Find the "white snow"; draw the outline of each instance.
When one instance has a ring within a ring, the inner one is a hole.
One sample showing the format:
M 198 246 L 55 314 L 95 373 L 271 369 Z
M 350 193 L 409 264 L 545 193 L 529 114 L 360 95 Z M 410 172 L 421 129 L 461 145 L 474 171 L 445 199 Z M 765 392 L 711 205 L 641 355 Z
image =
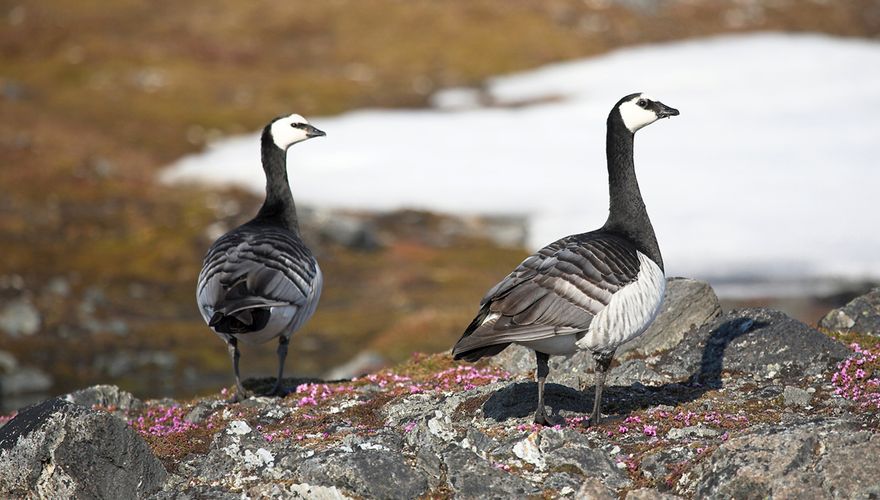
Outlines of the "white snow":
M 880 42 L 813 35 L 754 34 L 713 38 L 620 50 L 602 57 L 554 65 L 487 81 L 488 97 L 498 103 L 535 103 L 517 107 L 486 107 L 461 89 L 452 89 L 448 99 L 439 94 L 433 102 L 450 104 L 438 110 L 360 110 L 333 117 L 309 118 L 329 136 L 291 147 L 289 169 L 295 196 L 300 203 L 331 208 L 380 209 L 411 207 L 458 213 L 529 214 L 531 244 L 535 249 L 565 235 L 600 227 L 607 214 L 607 178 L 604 151 L 606 117 L 612 105 L 622 96 L 640 90 L 681 111 L 682 115 L 647 126 L 636 135 L 636 165 L 642 191 L 662 248 L 668 275 L 717 277 L 749 275 L 785 279 L 831 276 L 880 278 L 880 233 L 877 216 L 880 170 Z M 162 176 L 169 181 L 232 182 L 262 192 L 265 183 L 259 165 L 259 142 L 254 134 L 221 141 L 203 153 L 181 159 Z

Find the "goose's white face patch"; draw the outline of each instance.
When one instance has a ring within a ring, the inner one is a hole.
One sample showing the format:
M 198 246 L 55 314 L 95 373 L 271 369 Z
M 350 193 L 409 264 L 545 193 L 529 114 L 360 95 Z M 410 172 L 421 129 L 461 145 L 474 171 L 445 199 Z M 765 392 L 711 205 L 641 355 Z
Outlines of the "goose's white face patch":
M 305 140 L 309 138 L 305 129 L 296 127 L 295 125 L 308 125 L 309 123 L 305 118 L 297 114 L 293 114 L 286 117 L 277 119 L 271 126 L 271 132 L 274 142 L 280 149 L 285 150 L 292 145 Z
M 646 94 L 641 94 L 632 99 L 623 103 L 618 107 L 625 126 L 633 133 L 645 126 L 659 119 L 659 118 L 653 110 L 645 108 L 650 104 L 651 100 Z M 641 106 L 641 102 L 645 107 Z

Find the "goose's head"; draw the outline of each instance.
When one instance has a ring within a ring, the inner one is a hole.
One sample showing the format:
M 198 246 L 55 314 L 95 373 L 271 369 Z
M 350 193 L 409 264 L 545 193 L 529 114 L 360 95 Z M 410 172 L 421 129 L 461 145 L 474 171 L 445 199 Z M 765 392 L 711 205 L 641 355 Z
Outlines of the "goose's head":
M 279 117 L 272 121 L 268 126 L 268 131 L 275 145 L 280 149 L 285 150 L 294 144 L 316 137 L 325 136 L 324 132 L 311 125 L 305 118 L 297 114 L 292 114 L 288 116 Z
M 679 111 L 666 105 L 659 101 L 653 99 L 644 93 L 633 93 L 621 99 L 614 108 L 619 114 L 625 127 L 632 133 L 662 118 L 679 115 Z

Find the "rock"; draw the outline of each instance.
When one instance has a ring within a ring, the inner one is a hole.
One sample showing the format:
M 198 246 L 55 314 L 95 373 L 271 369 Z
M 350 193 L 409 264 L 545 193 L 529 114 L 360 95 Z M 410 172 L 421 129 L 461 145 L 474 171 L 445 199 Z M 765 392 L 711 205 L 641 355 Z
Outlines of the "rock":
M 15 370 L 18 366 L 18 362 L 16 358 L 10 353 L 6 351 L 0 351 L 0 374 L 9 373 Z
M 808 391 L 792 386 L 785 386 L 783 393 L 784 403 L 786 405 L 800 406 L 804 407 L 809 405 L 811 400 L 812 396 Z
M 678 346 L 663 355 L 653 364 L 653 368 L 677 379 L 689 376 L 693 381 L 714 387 L 719 385 L 722 372 L 738 372 L 754 380 L 798 381 L 807 376 L 821 376 L 849 355 L 850 351 L 842 344 L 779 311 L 764 309 L 743 309 L 726 314 L 686 336 Z
M 520 498 L 541 493 L 539 489 L 518 476 L 504 470 L 503 464 L 491 464 L 469 451 L 454 447 L 450 447 L 443 454 L 447 477 L 448 486 L 457 498 L 466 499 L 497 499 Z
M 616 355 L 619 360 L 655 355 L 677 346 L 688 332 L 705 324 L 721 315 L 722 311 L 720 303 L 714 291 L 708 283 L 687 278 L 675 277 L 667 279 L 667 286 L 664 301 L 658 316 L 645 333 L 620 347 Z
M 600 480 L 603 485 L 615 489 L 621 489 L 629 486 L 631 482 L 626 472 L 617 467 L 617 463 L 610 458 L 607 452 L 597 449 L 584 446 L 567 446 L 553 451 L 548 455 L 547 462 L 556 467 L 565 466 L 572 466 L 580 470 L 583 475 L 589 478 Z
M 143 497 L 161 488 L 167 474 L 162 465 L 142 439 L 122 421 L 106 413 L 87 409 L 58 398 L 54 398 L 24 410 L 0 429 L 0 496 L 27 496 L 31 494 L 41 497 L 77 497 L 124 498 Z
M 363 351 L 347 362 L 332 369 L 326 372 L 322 378 L 326 380 L 338 380 L 349 379 L 377 371 L 387 365 L 387 360 L 381 355 L 374 351 L 368 350 Z
M 132 373 L 139 369 L 154 366 L 164 373 L 171 373 L 177 363 L 177 357 L 174 353 L 157 350 L 127 351 L 118 350 L 111 353 L 104 353 L 96 355 L 93 360 L 93 365 L 96 370 L 106 373 L 110 377 L 116 379 Z
M 405 462 L 400 454 L 383 448 L 383 446 L 373 443 L 374 447 L 368 445 L 355 447 L 350 451 L 317 453 L 312 457 L 305 460 L 298 468 L 298 475 L 306 482 L 313 485 L 340 487 L 353 492 L 357 495 L 369 498 L 416 498 L 426 492 L 428 487 L 427 480 Z
M 880 461 L 868 459 L 880 455 L 880 434 L 860 429 L 858 424 L 841 420 L 804 421 L 796 425 L 768 426 L 731 439 L 721 445 L 709 459 L 699 463 L 692 474 L 697 478 L 694 493 L 695 498 L 719 499 L 736 498 L 875 498 L 880 496 Z
M 61 297 L 69 297 L 71 290 L 71 286 L 68 280 L 62 276 L 58 276 L 51 279 L 46 286 L 46 291 L 53 295 Z
M 526 218 L 521 216 L 502 216 L 484 216 L 482 219 L 483 225 L 474 231 L 474 235 L 486 237 L 498 246 L 510 248 L 521 248 L 527 246 L 528 232 L 528 222 Z
M 230 405 L 213 396 L 180 403 L 170 400 L 140 402 L 112 386 L 97 386 L 68 396 L 83 405 L 116 405 L 157 451 L 173 470 L 150 498 L 414 498 L 421 497 L 494 498 L 558 497 L 571 498 L 708 498 L 761 496 L 810 498 L 831 496 L 865 498 L 876 494 L 877 465 L 867 462 L 878 453 L 878 415 L 832 389 L 830 366 L 850 353 L 844 346 L 775 310 L 751 309 L 731 312 L 689 332 L 678 344 L 659 354 L 628 359 L 613 368 L 603 400 L 604 417 L 595 428 L 583 425 L 592 407 L 592 390 L 577 390 L 585 369 L 569 359 L 554 360 L 557 379 L 545 386 L 545 402 L 558 426 L 541 428 L 532 423 L 538 390 L 529 365 L 522 376 L 511 376 L 494 366 L 451 363 L 448 353 L 418 358 L 365 378 L 328 383 L 315 380 L 301 392 L 283 398 L 255 397 Z M 59 443 L 83 433 L 93 448 L 81 450 L 80 463 L 103 463 L 107 454 L 95 449 L 121 439 L 61 429 L 47 434 Z M 269 389 L 274 378 L 245 381 L 251 389 Z M 533 364 L 533 354 L 527 351 L 515 362 Z M 76 491 L 55 489 L 54 496 L 76 496 Z M 861 468 L 849 484 L 846 470 Z M 284 384 L 291 388 L 307 381 L 289 379 Z M 0 497 L 19 495 L 20 489 L 0 492 Z M 70 404 L 78 412 L 96 413 Z M 100 466 L 91 477 L 102 476 Z
M 53 384 L 51 376 L 36 368 L 19 365 L 18 361 L 12 354 L 5 351 L 0 351 L 0 399 L 6 405 L 11 397 L 22 395 L 38 395 L 45 394 Z
M 639 488 L 629 492 L 625 498 L 625 500 L 674 500 L 682 498 L 672 494 L 646 488 Z
M 508 216 L 476 216 L 462 217 L 416 210 L 403 209 L 381 214 L 375 219 L 383 242 L 404 241 L 417 241 L 434 247 L 447 247 L 463 240 L 489 240 L 499 246 L 522 248 L 527 240 L 528 225 L 526 217 L 516 215 Z
M 880 336 L 880 288 L 874 288 L 873 290 L 852 300 L 843 307 L 830 311 L 819 321 L 819 327 L 830 331 L 841 332 L 851 332 L 876 336 Z
M 678 440 L 697 437 L 701 438 L 718 436 L 719 432 L 713 429 L 698 424 L 698 425 L 679 428 L 674 428 L 670 429 L 666 436 L 669 440 Z
M 111 408 L 118 411 L 135 410 L 141 409 L 144 405 L 142 401 L 126 391 L 122 390 L 118 387 L 113 385 L 97 385 L 88 388 L 73 392 L 63 396 L 63 400 L 88 408 L 99 406 L 106 410 Z
M 26 298 L 21 298 L 8 302 L 0 311 L 0 330 L 13 337 L 33 335 L 39 330 L 41 323 L 41 316 L 35 306 Z
M 337 211 L 321 210 L 313 210 L 308 220 L 309 224 L 315 226 L 317 232 L 323 240 L 335 243 L 349 248 L 361 250 L 374 250 L 381 246 L 374 223 L 366 218 Z
M 601 500 L 615 500 L 619 497 L 614 491 L 605 486 L 602 481 L 595 478 L 586 478 L 576 493 L 576 498 L 580 499 Z

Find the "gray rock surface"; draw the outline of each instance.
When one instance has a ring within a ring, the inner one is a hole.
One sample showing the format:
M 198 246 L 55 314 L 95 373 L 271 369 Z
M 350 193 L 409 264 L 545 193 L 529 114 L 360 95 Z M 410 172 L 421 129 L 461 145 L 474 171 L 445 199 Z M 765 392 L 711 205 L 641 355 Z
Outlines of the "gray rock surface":
M 36 414 L 0 427 L 0 496 L 21 496 L 34 490 L 37 496 L 145 496 L 151 498 L 477 498 L 766 498 L 872 498 L 879 495 L 877 460 L 880 415 L 834 393 L 831 377 L 837 361 L 851 354 L 845 346 L 775 310 L 751 309 L 731 312 L 687 332 L 678 344 L 643 357 L 636 356 L 615 367 L 604 397 L 604 416 L 596 428 L 583 425 L 592 405 L 592 390 L 580 391 L 576 385 L 585 369 L 572 360 L 556 360 L 557 378 L 546 386 L 545 403 L 557 426 L 540 428 L 532 423 L 538 389 L 531 379 L 531 352 L 513 360 L 528 367 L 519 374 L 508 375 L 496 366 L 453 363 L 447 355 L 420 357 L 398 367 L 354 380 L 331 382 L 297 379 L 284 380 L 293 392 L 284 398 L 252 397 L 238 404 L 226 404 L 218 395 L 189 402 L 141 401 L 111 386 L 96 386 L 67 396 L 82 407 L 58 399 L 47 402 Z M 147 486 L 128 495 L 73 478 L 123 474 L 112 486 L 132 488 L 131 467 L 106 469 L 105 462 L 130 464 L 134 456 L 142 466 L 138 477 L 158 477 Z M 118 449 L 133 438 L 126 421 L 145 436 L 171 473 L 148 468 L 157 462 L 142 441 L 120 459 Z M 122 420 L 88 409 L 95 405 L 113 407 Z M 39 464 L 29 476 L 10 465 Z M 101 428 L 73 422 L 100 418 Z M 69 442 L 69 454 L 39 451 L 60 449 Z M 75 454 L 76 466 L 60 460 Z M 248 387 L 272 382 L 251 379 Z M 28 435 L 27 446 L 17 436 Z
M 98 406 L 106 410 L 112 409 L 121 411 L 134 410 L 138 410 L 144 407 L 143 402 L 128 392 L 120 389 L 116 386 L 110 385 L 97 385 L 68 394 L 63 397 L 64 400 L 87 408 Z
M 324 380 L 335 380 L 348 379 L 375 372 L 388 364 L 387 360 L 378 352 L 371 350 L 365 350 L 356 355 L 356 356 L 343 364 L 335 367 L 324 373 Z
M 811 393 L 806 390 L 797 387 L 789 386 L 785 386 L 783 393 L 784 403 L 787 405 L 808 406 L 812 398 Z
M 372 443 L 362 443 L 348 451 L 348 449 L 316 454 L 302 462 L 298 468 L 298 475 L 301 480 L 310 484 L 333 485 L 367 498 L 416 498 L 427 492 L 428 484 L 426 478 L 418 473 L 404 461 L 404 457 L 398 454 L 389 452 L 390 448 L 383 445 Z
M 521 478 L 506 472 L 496 467 L 469 451 L 456 447 L 449 447 L 443 457 L 443 465 L 446 470 L 448 486 L 457 498 L 468 499 L 498 499 L 521 498 L 531 495 L 536 495 L 541 491 L 537 486 Z
M 852 300 L 843 307 L 830 311 L 819 321 L 819 327 L 832 331 L 847 332 L 880 336 L 880 288 L 875 288 L 869 292 Z
M 851 353 L 847 347 L 812 328 L 778 311 L 757 308 L 732 311 L 691 333 L 677 346 L 661 356 L 653 365 L 657 370 L 677 379 L 689 377 L 695 382 L 715 386 L 719 384 L 723 372 L 736 372 L 753 380 L 797 381 L 806 376 L 817 376 L 828 371 Z
M 95 411 L 55 398 L 24 410 L 0 429 L 0 497 L 17 497 L 33 495 L 45 498 L 125 498 L 142 497 L 160 488 L 166 477 L 166 471 L 141 437 L 120 420 L 106 413 Z
M 38 311 L 28 298 L 23 297 L 6 303 L 0 310 L 0 330 L 10 336 L 26 336 L 35 334 L 39 329 L 41 325 L 41 317 Z
M 696 498 L 718 499 L 741 498 L 880 498 L 880 461 L 865 458 L 880 456 L 880 433 L 860 429 L 851 422 L 835 419 L 801 422 L 795 425 L 769 426 L 753 430 L 722 444 L 714 454 L 694 470 L 695 484 L 693 491 Z

